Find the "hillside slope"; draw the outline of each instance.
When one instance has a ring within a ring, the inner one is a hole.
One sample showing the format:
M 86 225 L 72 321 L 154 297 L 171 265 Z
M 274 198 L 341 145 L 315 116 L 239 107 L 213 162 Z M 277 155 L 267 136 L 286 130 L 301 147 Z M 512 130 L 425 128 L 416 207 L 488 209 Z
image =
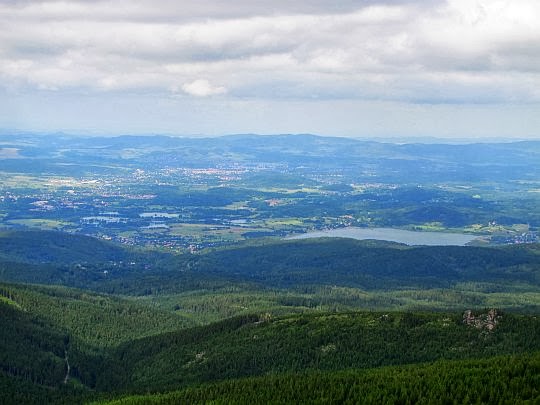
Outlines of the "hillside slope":
M 438 361 L 434 363 L 364 370 L 351 370 L 335 372 L 325 372 L 313 371 L 297 374 L 288 373 L 268 376 L 227 381 L 215 384 L 209 384 L 170 393 L 125 397 L 105 403 L 109 405 L 170 404 L 188 403 L 193 404 L 220 403 L 250 404 L 285 403 L 307 404 L 320 403 L 332 404 L 353 403 L 375 404 L 390 403 L 430 404 L 439 403 L 457 403 L 462 404 L 485 403 L 536 403 L 540 398 L 540 353 L 529 355 L 496 357 L 484 360 Z
M 170 292 L 185 291 L 200 284 L 247 283 L 266 287 L 295 288 L 312 285 L 333 285 L 362 288 L 368 290 L 399 288 L 450 288 L 458 283 L 478 282 L 510 289 L 515 285 L 528 286 L 535 290 L 540 287 L 540 244 L 496 247 L 421 246 L 411 247 L 393 243 L 334 238 L 256 242 L 197 254 L 174 255 L 149 251 L 134 251 L 126 247 L 83 236 L 56 232 L 35 231 L 17 232 L 0 233 L 0 280 L 64 285 L 103 291 L 146 294 L 152 291 Z
M 528 317 L 508 314 L 477 314 L 478 326 L 464 324 L 462 314 L 380 313 L 353 312 L 317 315 L 299 315 L 270 319 L 267 315 L 238 317 L 201 327 L 164 334 L 131 342 L 116 349 L 96 386 L 106 390 L 121 387 L 137 391 L 153 390 L 157 386 L 168 389 L 204 382 L 251 376 L 315 369 L 320 370 L 337 370 L 349 368 L 364 368 L 434 361 L 440 359 L 467 359 L 540 350 L 540 320 L 533 316 Z
M 41 403 L 46 402 L 77 403 L 85 397 L 92 395 L 90 389 L 94 388 L 103 363 L 111 347 L 145 336 L 154 335 L 191 326 L 192 322 L 172 313 L 149 307 L 131 300 L 57 287 L 31 286 L 0 284 L 0 317 L 2 325 L 0 329 L 0 403 Z
M 349 369 L 365 369 L 448 360 L 460 360 L 466 362 L 450 366 L 439 377 L 446 385 L 449 378 L 477 373 L 480 380 L 490 377 L 494 370 L 481 363 L 477 366 L 467 361 L 498 356 L 540 352 L 540 321 L 536 315 L 519 315 L 494 311 L 473 313 L 358 312 L 290 315 L 274 318 L 268 314 L 240 316 L 204 326 L 186 328 L 190 323 L 173 314 L 151 308 L 130 300 L 56 287 L 2 285 L 0 289 L 0 314 L 4 322 L 0 332 L 0 402 L 5 403 L 81 403 L 91 399 L 110 398 L 128 394 L 177 390 L 202 384 L 230 380 L 209 392 L 237 395 L 235 390 L 245 384 L 247 393 L 259 384 L 270 392 L 288 379 L 293 379 L 301 391 L 313 385 L 312 377 L 327 384 L 342 379 L 368 381 L 376 375 L 358 373 L 316 374 L 315 370 L 333 372 Z M 533 395 L 531 379 L 537 363 L 524 364 L 523 360 L 511 361 L 517 365 L 508 371 L 524 378 L 518 385 Z M 385 373 L 392 381 L 406 378 L 402 371 Z M 279 377 L 283 373 L 307 373 L 312 376 L 304 381 L 301 376 Z M 207 398 L 208 392 L 194 389 L 195 398 Z M 258 376 L 264 379 L 235 382 L 237 378 Z M 505 385 L 512 382 L 505 373 L 499 378 Z M 513 396 L 516 391 L 509 388 L 505 392 Z M 420 366 L 418 373 L 423 376 L 426 371 Z
M 136 256 L 134 252 L 122 246 L 95 238 L 76 234 L 53 231 L 28 230 L 24 231 L 8 231 L 0 232 L 0 259 L 7 261 L 37 264 L 44 263 L 53 263 L 59 265 L 77 263 L 119 261 L 130 259 Z
M 493 248 L 448 246 L 428 246 L 410 247 L 392 243 L 333 238 L 275 242 L 259 246 L 245 246 L 219 250 L 201 256 L 195 263 L 197 271 L 230 278 L 255 282 L 266 285 L 286 287 L 319 284 L 350 286 L 372 289 L 385 289 L 395 287 L 418 287 L 425 288 L 448 287 L 458 282 L 476 281 L 511 284 L 516 281 L 540 287 L 540 245 L 513 246 Z

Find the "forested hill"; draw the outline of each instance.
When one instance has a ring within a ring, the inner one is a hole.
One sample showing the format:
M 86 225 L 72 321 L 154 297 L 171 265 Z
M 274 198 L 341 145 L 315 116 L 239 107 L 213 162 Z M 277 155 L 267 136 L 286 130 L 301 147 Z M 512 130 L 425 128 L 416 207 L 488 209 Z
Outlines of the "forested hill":
M 458 282 L 470 281 L 491 283 L 510 284 L 517 280 L 522 284 L 540 285 L 540 245 L 515 246 L 492 248 L 447 246 L 411 247 L 394 243 L 345 239 L 330 238 L 314 240 L 286 241 L 256 246 L 239 247 L 221 250 L 197 257 L 194 264 L 199 272 L 261 283 L 268 286 L 299 287 L 303 285 L 322 284 L 353 286 L 369 289 L 379 289 L 401 287 L 448 287 Z
M 48 264 L 61 265 L 79 263 L 102 263 L 112 261 L 118 261 L 133 260 L 137 255 L 135 251 L 126 247 L 91 237 L 70 233 L 52 231 L 27 230 L 23 231 L 8 231 L 0 232 L 0 260 L 36 264 Z
M 0 281 L 61 285 L 89 289 L 104 290 L 111 280 L 126 277 L 126 279 L 135 278 L 143 272 L 149 273 L 157 267 L 156 263 L 169 260 L 173 256 L 150 250 L 143 250 L 87 236 L 55 231 L 25 230 L 23 231 L 5 231 L 0 233 Z M 164 269 L 170 268 L 165 264 L 159 268 Z
M 15 285 L 0 283 L 0 404 L 56 403 L 73 404 L 81 402 L 88 397 L 96 397 L 88 388 L 94 385 L 109 348 L 146 336 L 159 334 L 192 326 L 193 322 L 179 315 L 143 305 L 133 300 L 59 287 Z
M 484 383 L 472 382 L 470 396 L 483 395 L 480 386 L 489 387 L 486 399 L 501 380 L 507 382 L 510 374 L 519 379 L 514 381 L 519 389 L 505 391 L 505 395 L 527 395 L 519 398 L 533 398 L 538 366 L 536 353 L 540 351 L 540 323 L 537 316 L 527 316 L 495 311 L 483 311 L 468 313 L 357 312 L 290 315 L 275 318 L 267 314 L 241 316 L 200 327 L 179 329 L 183 326 L 170 315 L 142 308 L 137 304 L 103 296 L 61 289 L 3 285 L 0 302 L 1 317 L 7 322 L 0 332 L 0 403 L 81 403 L 91 399 L 112 398 L 128 394 L 167 391 L 191 387 L 206 390 L 201 384 L 229 380 L 223 384 L 196 395 L 238 395 L 234 388 L 246 384 L 247 391 L 257 381 L 267 390 L 267 384 L 281 385 L 285 377 L 302 387 L 316 377 L 320 382 L 319 399 L 332 394 L 332 381 L 370 381 L 370 375 L 393 381 L 405 378 L 405 374 L 420 375 L 430 371 L 421 363 L 445 360 L 459 360 L 459 363 L 440 363 L 438 377 L 423 379 L 421 390 L 437 390 L 441 381 L 457 381 L 455 376 L 474 375 Z M 506 364 L 503 374 L 493 374 L 492 364 Z M 411 364 L 409 369 L 379 368 L 386 366 Z M 334 374 L 341 370 L 375 369 L 379 371 L 350 371 Z M 261 380 L 235 380 L 239 378 L 257 376 Z M 533 356 L 531 361 L 516 355 L 525 353 Z M 86 321 L 93 321 L 93 330 L 85 327 Z M 312 370 L 323 370 L 332 374 L 316 374 Z M 477 362 L 473 359 L 488 359 Z
M 536 244 L 495 247 L 464 247 L 450 246 L 410 247 L 394 243 L 334 238 L 321 239 L 272 241 L 246 243 L 232 247 L 180 255 L 137 251 L 92 238 L 54 232 L 7 232 L 0 239 L 0 280 L 64 285 L 101 291 L 132 294 L 171 293 L 234 284 L 251 285 L 255 287 L 295 289 L 318 285 L 330 285 L 359 288 L 366 290 L 449 288 L 465 283 L 477 283 L 486 291 L 537 291 L 540 287 L 540 245 Z
M 308 404 L 319 403 L 339 404 L 343 403 L 390 404 L 404 403 L 409 404 L 462 404 L 487 403 L 531 404 L 538 400 L 540 381 L 540 352 L 529 355 L 503 356 L 481 360 L 469 360 L 453 361 L 443 360 L 428 364 L 386 367 L 366 370 L 351 370 L 332 372 L 309 371 L 305 373 L 290 373 L 230 380 L 218 383 L 207 384 L 170 393 L 122 397 L 123 398 L 102 403 L 109 405 L 144 405 L 229 403 L 250 405 L 255 404 L 282 403 Z
M 238 398 L 239 386 L 250 392 L 255 384 L 280 386 L 288 378 L 304 390 L 318 378 L 322 383 L 317 399 L 330 395 L 333 381 L 371 381 L 372 377 L 406 382 L 405 372 L 388 366 L 410 365 L 412 375 L 431 371 L 425 362 L 443 361 L 438 377 L 424 379 L 422 396 L 441 395 L 440 387 L 465 375 L 476 374 L 474 398 L 489 400 L 498 382 L 488 359 L 504 355 L 510 363 L 503 375 L 517 375 L 517 388 L 505 390 L 508 399 L 532 399 L 540 395 L 534 389 L 540 349 L 540 324 L 537 314 L 521 315 L 501 310 L 482 310 L 477 299 L 463 301 L 465 283 L 501 304 L 524 309 L 526 300 L 533 302 L 527 309 L 534 312 L 539 282 L 540 257 L 538 244 L 489 248 L 461 247 L 411 247 L 393 243 L 339 239 L 260 241 L 192 254 L 177 255 L 133 250 L 90 238 L 56 233 L 36 232 L 43 245 L 27 241 L 25 232 L 4 236 L 0 274 L 4 281 L 22 279 L 63 286 L 0 284 L 0 314 L 4 324 L 0 331 L 0 403 L 78 403 L 140 393 L 185 390 L 169 396 L 173 402 L 178 398 L 215 398 L 212 393 L 221 392 L 224 398 Z M 398 296 L 405 293 L 432 309 L 439 296 L 448 296 L 461 310 L 452 312 L 403 312 Z M 390 297 L 391 310 L 371 312 L 357 310 Z M 96 248 L 94 263 L 88 257 L 91 248 Z M 130 293 L 121 297 L 102 292 Z M 63 252 L 70 255 L 63 260 L 55 258 Z M 529 361 L 519 355 L 527 353 L 534 357 Z M 169 400 L 159 395 L 148 400 Z M 75 284 L 85 290 L 68 289 Z M 394 398 L 387 392 L 380 398 Z M 127 398 L 126 404 L 139 399 Z

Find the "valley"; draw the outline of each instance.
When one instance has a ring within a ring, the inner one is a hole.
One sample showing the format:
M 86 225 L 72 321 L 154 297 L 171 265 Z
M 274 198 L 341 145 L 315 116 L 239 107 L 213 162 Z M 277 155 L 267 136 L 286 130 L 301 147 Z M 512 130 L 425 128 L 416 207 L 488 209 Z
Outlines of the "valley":
M 182 402 L 191 397 L 197 404 L 213 399 L 263 403 L 271 398 L 291 401 L 295 392 L 301 392 L 305 401 L 327 395 L 333 398 L 391 397 L 404 398 L 444 398 L 449 383 L 459 398 L 493 400 L 496 385 L 512 380 L 512 386 L 501 395 L 511 400 L 536 398 L 537 391 L 540 324 L 536 316 L 501 311 L 447 312 L 396 312 L 352 311 L 306 313 L 276 316 L 266 314 L 237 316 L 203 326 L 192 327 L 170 312 L 144 307 L 132 300 L 52 287 L 2 285 L 0 308 L 5 325 L 1 332 L 0 346 L 4 355 L 0 375 L 4 403 L 82 403 L 90 400 L 106 402 L 130 393 L 139 394 L 184 390 L 169 394 L 123 398 L 114 403 L 153 403 Z M 351 391 L 340 391 L 340 386 L 353 383 L 358 387 Z M 69 356 L 69 377 L 65 383 L 65 356 Z M 386 382 L 381 385 L 371 385 L 374 379 Z M 312 385 L 317 384 L 318 388 L 310 393 Z
M 0 138 L 3 155 L 0 165 L 0 401 L 7 404 L 269 403 L 414 403 L 527 403 L 538 400 L 540 368 L 540 285 L 539 202 L 540 142 L 477 145 L 391 144 L 304 135 L 257 136 L 241 135 L 211 139 L 148 137 L 84 138 L 55 135 L 44 139 L 34 133 Z
M 229 136 L 210 141 L 206 139 L 154 137 L 74 138 L 59 136 L 45 143 L 40 135 L 27 135 L 16 138 L 0 137 L 0 148 L 19 152 L 0 162 L 0 225 L 6 229 L 51 229 L 84 234 L 131 245 L 184 252 L 225 245 L 256 238 L 280 238 L 300 233 L 356 226 L 366 228 L 388 227 L 407 230 L 467 233 L 479 239 L 477 243 L 498 244 L 537 242 L 540 218 L 536 208 L 540 202 L 538 175 L 539 143 L 447 145 L 443 153 L 443 145 L 400 145 L 310 136 Z

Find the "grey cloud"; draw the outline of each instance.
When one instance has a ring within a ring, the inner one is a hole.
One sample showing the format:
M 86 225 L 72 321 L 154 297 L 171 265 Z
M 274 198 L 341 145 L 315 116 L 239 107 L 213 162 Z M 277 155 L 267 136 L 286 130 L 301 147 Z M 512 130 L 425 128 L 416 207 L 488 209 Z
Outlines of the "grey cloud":
M 0 75 L 2 81 L 52 89 L 80 87 L 92 90 L 152 89 L 158 91 L 184 89 L 186 93 L 197 95 L 227 94 L 223 97 L 300 98 L 340 98 L 448 102 L 459 100 L 478 102 L 491 101 L 539 100 L 540 68 L 540 5 L 534 0 L 500 2 L 459 0 L 421 2 L 405 1 L 346 1 L 333 5 L 326 1 L 240 1 L 220 2 L 179 2 L 166 0 L 160 2 L 119 0 L 94 2 L 14 1 L 0 4 L 0 24 L 7 28 L 0 32 Z
M 20 15 L 24 13 L 26 18 L 45 19 L 57 19 L 112 20 L 159 22 L 187 22 L 195 20 L 247 18 L 251 17 L 299 14 L 313 14 L 318 15 L 348 13 L 355 10 L 375 5 L 388 5 L 413 4 L 419 0 L 344 0 L 337 2 L 330 2 L 326 0 L 275 0 L 271 2 L 264 0 L 230 0 L 226 1 L 216 0 L 211 1 L 141 0 L 4 0 L 3 4 L 10 6 L 14 12 Z M 441 0 L 425 0 L 421 2 L 422 7 L 443 2 Z

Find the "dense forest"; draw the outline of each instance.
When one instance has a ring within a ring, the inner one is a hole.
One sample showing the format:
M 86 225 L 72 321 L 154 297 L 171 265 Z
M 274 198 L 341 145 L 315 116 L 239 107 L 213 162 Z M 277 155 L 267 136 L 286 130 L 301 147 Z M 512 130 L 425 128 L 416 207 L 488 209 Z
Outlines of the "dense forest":
M 535 315 L 521 315 L 493 310 L 454 313 L 438 312 L 351 312 L 299 314 L 275 317 L 267 313 L 239 316 L 195 328 L 174 313 L 146 306 L 135 300 L 55 287 L 5 285 L 1 286 L 0 312 L 5 325 L 0 331 L 2 403 L 38 403 L 45 398 L 52 403 L 80 403 L 89 400 L 105 400 L 131 393 L 166 392 L 184 387 L 189 389 L 174 394 L 154 397 L 158 401 L 181 401 L 192 397 L 197 401 L 234 399 L 238 394 L 261 387 L 260 403 L 279 394 L 275 399 L 286 401 L 289 395 L 311 389 L 312 383 L 321 386 L 308 397 L 322 401 L 329 396 L 353 401 L 360 395 L 368 395 L 368 381 L 389 379 L 386 387 L 402 387 L 399 392 L 373 389 L 372 398 L 444 397 L 447 385 L 454 386 L 460 375 L 477 375 L 469 385 L 469 398 L 490 398 L 500 381 L 490 378 L 493 373 L 508 384 L 505 373 L 515 374 L 514 388 L 505 393 L 509 399 L 526 399 L 536 396 L 534 380 L 538 378 L 538 355 L 529 359 L 524 355 L 540 352 L 540 322 Z M 338 381 L 359 387 L 339 394 L 333 391 Z M 414 389 L 409 387 L 415 374 L 431 376 Z M 188 388 L 227 380 L 228 382 L 196 388 Z M 290 380 L 288 388 L 271 391 Z M 481 381 L 489 381 L 488 387 L 480 388 Z M 411 365 L 406 368 L 386 367 L 399 365 Z M 238 401 L 246 401 L 248 397 L 239 396 Z M 466 385 L 458 389 L 465 395 Z M 437 373 L 432 373 L 430 367 L 437 367 Z M 507 370 L 496 365 L 507 364 Z
M 332 238 L 300 240 L 260 240 L 242 243 L 229 248 L 207 249 L 195 254 L 177 254 L 135 249 L 88 237 L 47 231 L 13 231 L 0 234 L 0 279 L 4 281 L 62 285 L 102 292 L 137 296 L 170 294 L 234 286 L 261 290 L 274 289 L 297 291 L 307 291 L 315 286 L 334 286 L 356 288 L 365 291 L 388 291 L 441 289 L 477 292 L 527 292 L 533 295 L 538 293 L 540 254 L 540 244 L 513 245 L 493 247 L 449 246 L 407 246 L 399 243 Z
M 408 403 L 488 403 L 498 397 L 503 404 L 538 400 L 540 338 L 538 274 L 540 257 L 538 245 L 487 247 L 414 247 L 388 242 L 325 239 L 272 241 L 261 240 L 184 255 L 130 248 L 82 236 L 38 231 L 0 234 L 1 257 L 0 310 L 0 402 L 5 403 L 84 403 L 94 401 L 125 403 L 329 402 Z
M 275 374 L 269 376 L 226 381 L 216 384 L 210 384 L 171 393 L 140 396 L 130 396 L 104 403 L 111 405 L 117 405 L 202 403 L 223 404 L 231 403 L 244 404 L 290 403 L 301 404 L 456 404 L 497 403 L 520 404 L 536 403 L 540 395 L 540 355 L 536 353 L 529 356 L 504 356 L 491 358 L 487 360 L 469 360 L 453 361 L 443 360 L 432 363 L 397 367 L 382 367 L 377 369 L 330 372 L 311 371 L 298 374 Z

